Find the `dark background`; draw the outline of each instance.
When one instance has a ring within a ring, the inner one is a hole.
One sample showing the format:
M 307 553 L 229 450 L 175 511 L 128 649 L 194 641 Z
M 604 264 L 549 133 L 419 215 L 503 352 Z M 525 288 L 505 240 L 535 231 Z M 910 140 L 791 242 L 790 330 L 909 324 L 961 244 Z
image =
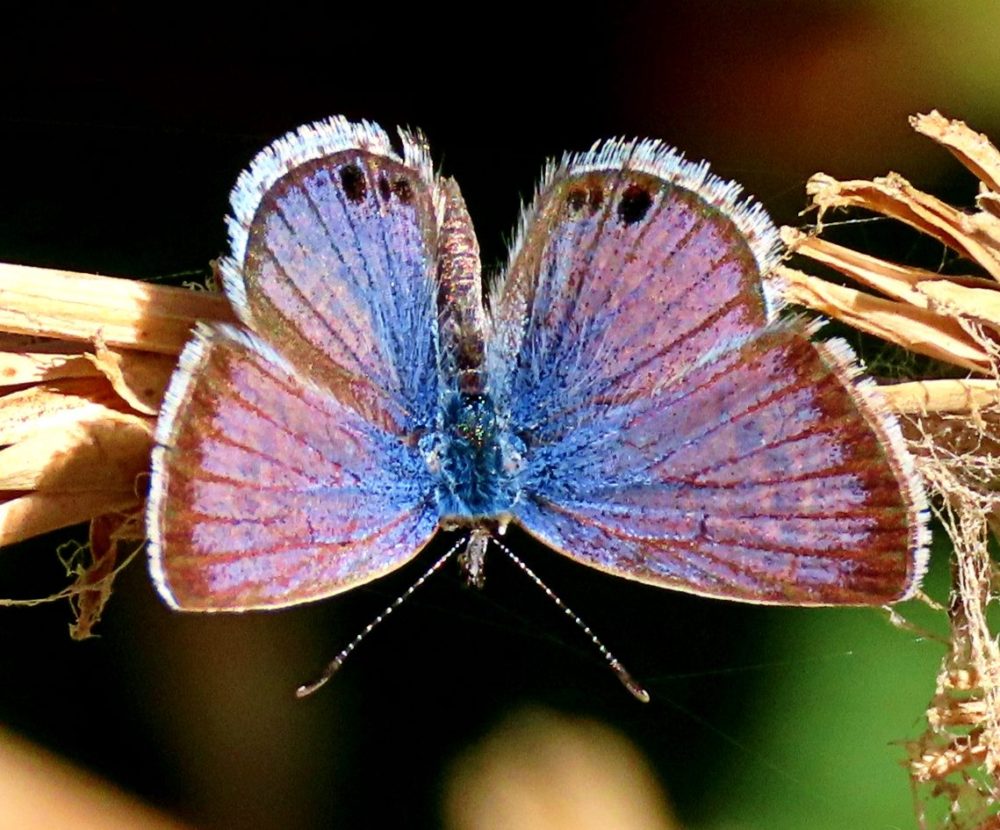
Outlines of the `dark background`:
M 478 229 L 488 269 L 501 263 L 521 199 L 528 199 L 544 159 L 616 135 L 660 137 L 746 185 L 781 222 L 798 223 L 806 177 L 818 170 L 849 179 L 898 170 L 922 187 L 960 204 L 971 204 L 975 185 L 946 152 L 910 132 L 906 116 L 936 107 L 1000 139 L 999 7 L 994 3 L 716 2 L 646 3 L 564 9 L 470 6 L 458 15 L 415 4 L 402 13 L 334 3 L 312 10 L 281 3 L 267 10 L 141 18 L 112 3 L 6 26 L 0 37 L 0 261 L 150 279 L 191 271 L 197 277 L 223 249 L 228 192 L 238 173 L 262 145 L 299 124 L 334 113 L 423 128 L 445 173 L 458 177 Z M 70 613 L 63 604 L 0 611 L 0 722 L 198 827 L 437 827 L 462 754 L 510 718 L 535 707 L 604 721 L 643 752 L 682 822 L 691 827 L 914 827 L 901 743 L 919 734 L 942 648 L 891 627 L 878 610 L 761 609 L 665 592 L 590 572 L 512 533 L 509 542 L 584 618 L 654 696 L 645 707 L 627 695 L 578 631 L 498 553 L 490 557 L 485 591 L 469 591 L 449 567 L 363 645 L 326 690 L 301 703 L 292 692 L 413 580 L 439 546 L 404 571 L 331 601 L 278 613 L 222 617 L 172 614 L 156 597 L 141 557 L 124 573 L 94 640 L 76 644 L 66 636 Z M 59 589 L 62 571 L 54 551 L 65 533 L 0 552 L 0 596 L 44 596 Z M 883 244 L 897 258 L 936 268 L 943 252 L 866 225 L 858 243 Z M 939 550 L 929 592 L 944 599 L 945 551 Z

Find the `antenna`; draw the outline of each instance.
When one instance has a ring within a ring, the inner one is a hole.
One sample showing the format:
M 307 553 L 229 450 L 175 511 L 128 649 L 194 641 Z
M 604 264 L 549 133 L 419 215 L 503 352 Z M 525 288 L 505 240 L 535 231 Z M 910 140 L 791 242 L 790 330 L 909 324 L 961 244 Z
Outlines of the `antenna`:
M 494 537 L 490 537 L 494 544 L 500 548 L 528 578 L 532 580 L 589 638 L 607 662 L 620 681 L 637 700 L 646 703 L 650 701 L 650 695 L 631 675 L 606 647 L 583 620 L 558 597 L 528 566 L 503 543 Z
M 296 691 L 296 697 L 301 699 L 310 695 L 323 686 L 341 667 L 350 654 L 370 632 L 388 617 L 452 557 L 459 548 L 467 542 L 467 538 L 463 538 L 458 541 L 443 555 L 436 561 L 405 591 L 362 630 L 354 638 L 345 648 L 341 650 L 327 666 L 317 679 L 301 686 Z

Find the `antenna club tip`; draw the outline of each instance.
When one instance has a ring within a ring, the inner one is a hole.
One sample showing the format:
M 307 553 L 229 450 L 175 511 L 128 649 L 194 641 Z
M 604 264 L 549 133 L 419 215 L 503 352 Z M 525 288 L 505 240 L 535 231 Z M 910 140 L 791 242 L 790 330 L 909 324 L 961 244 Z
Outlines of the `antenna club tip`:
M 329 679 L 329 675 L 313 682 L 299 686 L 295 692 L 296 699 L 302 699 L 312 694 L 326 684 Z
M 618 678 L 630 693 L 639 701 L 643 703 L 648 703 L 652 699 L 644 687 L 639 684 L 619 663 L 613 667 Z

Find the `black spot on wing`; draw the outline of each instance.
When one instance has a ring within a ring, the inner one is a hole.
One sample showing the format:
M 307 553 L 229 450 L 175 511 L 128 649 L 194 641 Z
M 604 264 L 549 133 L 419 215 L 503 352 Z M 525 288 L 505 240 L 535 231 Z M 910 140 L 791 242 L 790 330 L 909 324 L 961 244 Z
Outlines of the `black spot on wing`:
M 412 185 L 409 180 L 404 177 L 398 177 L 392 184 L 392 189 L 402 204 L 410 204 L 414 197 Z
M 339 174 L 342 188 L 345 194 L 350 201 L 356 203 L 363 201 L 367 193 L 367 185 L 363 171 L 355 164 L 345 165 L 341 170 Z
M 572 212 L 579 212 L 587 202 L 587 193 L 583 188 L 575 187 L 567 191 L 566 202 Z
M 617 211 L 620 220 L 627 225 L 635 224 L 643 219 L 652 205 L 652 197 L 648 189 L 637 184 L 631 184 L 626 187 L 621 196 Z
M 391 187 L 387 178 L 383 173 L 378 178 L 377 183 L 380 195 L 383 202 L 388 202 L 391 195 Z

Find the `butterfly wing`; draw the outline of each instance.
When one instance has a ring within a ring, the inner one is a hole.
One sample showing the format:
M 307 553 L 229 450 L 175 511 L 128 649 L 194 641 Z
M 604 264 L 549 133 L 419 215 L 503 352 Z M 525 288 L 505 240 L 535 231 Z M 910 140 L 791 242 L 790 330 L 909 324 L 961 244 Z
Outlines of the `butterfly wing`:
M 708 175 L 704 165 L 689 165 L 658 143 L 607 144 L 549 171 L 514 249 L 507 277 L 493 298 L 494 328 L 487 354 L 488 379 L 509 432 L 523 442 L 514 517 L 531 533 L 576 560 L 624 577 L 701 594 L 755 602 L 802 604 L 874 604 L 900 599 L 914 592 L 925 565 L 925 501 L 896 425 L 867 381 L 859 383 L 847 344 L 811 344 L 805 324 L 776 322 L 779 288 L 762 278 L 776 259 L 777 233 L 760 207 L 737 202 L 738 188 Z
M 422 460 L 407 444 L 301 376 L 300 371 L 259 339 L 233 327 L 204 327 L 185 350 L 168 394 L 168 414 L 158 431 L 149 521 L 154 578 L 161 592 L 173 606 L 187 610 L 239 610 L 284 606 L 327 596 L 378 577 L 413 557 L 436 529 L 436 517 L 427 502 L 431 484 Z
M 264 149 L 240 177 L 231 197 L 233 214 L 229 221 L 231 256 L 221 262 L 225 289 L 243 323 L 321 386 L 391 430 L 412 432 L 433 423 L 437 402 L 435 262 L 438 240 L 439 193 L 427 149 L 420 137 L 403 133 L 403 157 L 396 156 L 386 135 L 377 125 L 335 119 L 302 128 Z
M 286 136 L 261 153 L 240 178 L 232 196 L 231 255 L 222 264 L 226 292 L 250 333 L 223 327 L 206 327 L 184 352 L 158 425 L 148 515 L 151 567 L 162 594 L 176 607 L 203 610 L 236 610 L 287 605 L 326 596 L 378 577 L 415 555 L 434 532 L 436 517 L 430 497 L 434 485 L 416 446 L 421 434 L 434 425 L 438 391 L 435 266 L 438 237 L 437 185 L 424 147 L 404 134 L 404 156 L 398 157 L 380 128 L 333 119 Z

